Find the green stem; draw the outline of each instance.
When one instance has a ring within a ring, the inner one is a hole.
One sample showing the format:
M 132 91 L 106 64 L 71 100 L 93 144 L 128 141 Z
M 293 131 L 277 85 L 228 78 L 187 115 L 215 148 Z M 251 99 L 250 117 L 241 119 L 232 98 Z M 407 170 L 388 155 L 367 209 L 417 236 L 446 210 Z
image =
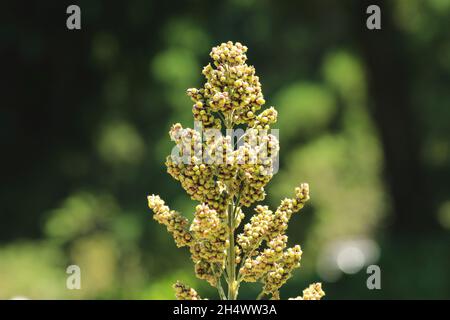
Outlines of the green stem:
M 233 203 L 234 196 L 230 189 L 230 185 L 227 185 L 227 189 L 231 196 L 229 200 L 230 202 L 227 209 L 228 213 L 229 240 L 229 246 L 227 252 L 226 274 L 226 278 L 228 285 L 228 300 L 236 300 L 239 286 L 239 284 L 236 278 L 236 268 L 235 245 L 235 216 L 239 202 L 241 190 L 240 189 L 237 197 L 238 199 L 236 203 Z M 226 129 L 231 129 L 233 126 L 232 112 L 225 114 L 225 123 Z
M 221 299 L 222 300 L 227 300 L 227 298 L 224 291 L 222 286 L 220 276 L 217 281 L 218 281 L 218 292 Z
M 256 300 L 260 300 L 265 296 L 265 292 L 264 291 L 260 291 L 262 292 L 257 296 Z
M 227 299 L 222 286 L 221 281 L 221 275 L 218 276 L 216 272 L 215 271 L 214 265 L 211 265 L 212 270 L 215 278 L 216 278 L 216 287 L 218 291 L 220 299 L 222 300 L 226 300 Z
M 234 229 L 234 209 L 232 203 L 228 207 L 228 214 L 229 236 L 229 243 L 227 259 L 228 265 L 228 300 L 235 300 L 237 296 L 237 286 L 236 275 L 235 256 L 235 252 Z

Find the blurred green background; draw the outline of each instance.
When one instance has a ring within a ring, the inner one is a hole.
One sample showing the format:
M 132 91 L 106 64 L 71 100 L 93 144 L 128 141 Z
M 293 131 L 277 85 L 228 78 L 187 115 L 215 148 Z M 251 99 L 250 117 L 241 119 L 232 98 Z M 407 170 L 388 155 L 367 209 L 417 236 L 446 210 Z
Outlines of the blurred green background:
M 3 64 L 0 127 L 1 150 L 0 237 L 0 298 L 26 297 L 33 299 L 111 298 L 124 299 L 174 299 L 171 284 L 179 279 L 195 287 L 203 296 L 217 297 L 214 289 L 196 279 L 187 249 L 177 249 L 171 237 L 154 221 L 146 203 L 146 194 L 159 193 L 171 207 L 192 218 L 194 204 L 165 170 L 164 161 L 172 146 L 167 133 L 174 121 L 192 127 L 191 103 L 184 90 L 202 85 L 201 67 L 208 63 L 210 47 L 229 40 L 239 41 L 249 47 L 248 57 L 260 76 L 266 101 L 278 109 L 281 147 L 280 170 L 269 185 L 266 202 L 274 207 L 302 181 L 310 184 L 311 200 L 301 215 L 294 216 L 288 232 L 291 243 L 301 243 L 303 250 L 302 266 L 282 291 L 282 299 L 299 295 L 309 282 L 322 281 L 328 299 L 450 298 L 450 0 L 396 0 L 381 2 L 382 30 L 371 31 L 366 28 L 366 7 L 378 1 L 276 1 L 258 0 L 204 1 L 155 1 L 133 0 L 122 2 L 89 0 L 81 1 L 31 1 L 24 3 L 9 1 L 1 9 L 0 50 Z M 79 264 L 82 274 L 82 290 L 66 290 L 66 266 Z M 66 7 L 74 3 L 81 7 L 82 30 L 66 30 Z M 374 263 L 381 267 L 381 290 L 366 289 L 366 266 Z M 252 298 L 260 291 L 257 285 L 243 285 L 239 297 Z

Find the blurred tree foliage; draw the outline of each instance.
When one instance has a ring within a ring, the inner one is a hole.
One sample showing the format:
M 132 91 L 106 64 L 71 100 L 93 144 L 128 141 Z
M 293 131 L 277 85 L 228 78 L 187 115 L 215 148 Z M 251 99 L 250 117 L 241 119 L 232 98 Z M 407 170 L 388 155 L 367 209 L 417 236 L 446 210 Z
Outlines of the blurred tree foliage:
M 174 298 L 169 284 L 180 278 L 192 285 L 197 285 L 187 252 L 177 250 L 163 229 L 157 226 L 146 207 L 146 194 L 160 193 L 173 207 L 191 217 L 194 205 L 165 171 L 164 162 L 172 147 L 166 132 L 174 121 L 191 127 L 191 103 L 184 90 L 201 84 L 201 68 L 208 63 L 209 48 L 227 40 L 240 41 L 249 47 L 249 61 L 257 67 L 268 103 L 278 107 L 281 146 L 280 169 L 268 189 L 269 201 L 275 207 L 282 196 L 303 180 L 311 185 L 311 205 L 289 228 L 290 241 L 304 244 L 303 269 L 282 293 L 284 297 L 296 295 L 312 279 L 322 275 L 328 298 L 450 298 L 450 252 L 449 248 L 450 208 L 450 89 L 450 2 L 446 0 L 381 2 L 383 30 L 369 31 L 365 27 L 367 1 L 289 1 L 249 0 L 173 2 L 137 0 L 122 2 L 76 0 L 82 11 L 82 30 L 69 32 L 65 26 L 67 2 L 28 2 L 26 7 L 10 1 L 1 12 L 0 46 L 4 79 L 0 125 L 2 149 L 2 190 L 0 194 L 0 299 L 21 296 L 32 298 L 126 298 L 149 299 Z M 362 250 L 363 264 L 351 275 L 341 272 L 356 259 L 335 250 L 336 244 L 359 240 L 371 242 L 376 250 Z M 371 261 L 381 265 L 383 290 L 368 291 L 364 267 Z M 78 264 L 82 271 L 82 291 L 69 291 L 65 286 L 67 265 Z M 255 294 L 259 288 L 247 286 L 248 298 Z M 198 291 L 212 293 L 213 289 L 203 286 Z M 334 273 L 323 273 L 323 260 L 326 267 Z

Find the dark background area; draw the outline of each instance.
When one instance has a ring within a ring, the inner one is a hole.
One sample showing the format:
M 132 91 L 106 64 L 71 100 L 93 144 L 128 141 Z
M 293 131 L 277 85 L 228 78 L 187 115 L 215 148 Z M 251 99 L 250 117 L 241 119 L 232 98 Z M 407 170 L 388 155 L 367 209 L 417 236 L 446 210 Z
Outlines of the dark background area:
M 1 157 L 0 230 L 0 299 L 22 296 L 33 298 L 126 298 L 148 299 L 173 298 L 170 285 L 178 278 L 198 287 L 200 292 L 215 294 L 211 288 L 195 279 L 187 251 L 177 249 L 163 229 L 156 224 L 146 206 L 146 194 L 159 193 L 172 207 L 191 217 L 194 204 L 165 170 L 164 161 L 172 146 L 167 133 L 172 122 L 192 126 L 191 103 L 184 90 L 202 85 L 201 67 L 207 64 L 211 47 L 230 40 L 248 45 L 248 63 L 254 65 L 263 85 L 266 102 L 278 108 L 281 148 L 280 171 L 269 185 L 267 203 L 273 207 L 303 180 L 311 184 L 311 205 L 290 227 L 289 238 L 304 247 L 303 266 L 282 292 L 282 298 L 298 295 L 308 282 L 323 280 L 328 299 L 356 298 L 450 298 L 450 146 L 450 0 L 334 1 L 155 1 L 137 0 L 122 2 L 92 1 L 38 1 L 4 3 L 1 11 L 0 46 L 3 79 L 0 120 Z M 84 289 L 76 292 L 65 290 L 65 268 L 71 263 L 81 265 Z M 382 290 L 367 290 L 365 266 L 374 263 L 381 267 Z M 382 14 L 382 30 L 366 29 L 367 5 L 379 4 Z M 77 3 L 81 9 L 81 30 L 66 29 L 66 7 Z M 257 286 L 243 287 L 241 297 L 253 297 Z

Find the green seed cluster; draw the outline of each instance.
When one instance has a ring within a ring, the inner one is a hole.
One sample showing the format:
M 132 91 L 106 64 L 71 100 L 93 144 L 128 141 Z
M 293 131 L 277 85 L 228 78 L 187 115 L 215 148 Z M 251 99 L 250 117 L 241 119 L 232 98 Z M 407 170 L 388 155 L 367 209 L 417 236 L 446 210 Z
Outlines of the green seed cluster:
M 223 265 L 226 255 L 226 249 L 228 246 L 228 240 L 224 240 L 219 238 L 214 240 L 206 241 L 197 240 L 190 248 L 191 253 L 193 261 L 196 262 L 202 260 L 208 261 L 212 263 L 213 262 Z
M 191 197 L 194 200 L 208 204 L 209 207 L 217 211 L 222 218 L 225 214 L 227 201 L 227 196 L 223 188 L 224 188 L 223 184 L 216 180 L 212 167 L 204 164 L 196 165 L 198 164 L 186 164 L 173 162 L 169 156 L 167 159 L 166 164 L 168 169 L 168 173 L 175 179 L 179 181 L 184 189 Z
M 235 178 L 237 173 L 238 168 L 236 165 L 235 156 L 235 152 L 232 145 L 230 136 L 221 136 L 205 140 L 207 146 L 205 149 L 204 158 L 205 162 L 215 169 L 216 178 L 220 181 L 229 181 Z
M 295 298 L 291 298 L 288 300 L 320 300 L 324 295 L 325 297 L 325 293 L 322 288 L 321 283 L 314 283 L 304 290 L 303 291 L 303 296 L 299 296 Z
M 217 213 L 214 209 L 210 209 L 205 203 L 196 206 L 195 215 L 194 219 L 189 229 L 196 239 L 214 240 L 217 234 L 220 233 L 220 229 L 223 228 L 222 223 Z
M 192 288 L 178 281 L 173 285 L 173 286 L 177 300 L 202 300 L 201 298 L 196 291 Z
M 251 253 L 254 249 L 259 247 L 262 242 L 266 237 L 271 223 L 273 218 L 273 212 L 269 210 L 268 206 L 264 206 L 258 205 L 254 210 L 258 213 L 251 217 L 250 222 L 245 225 L 243 233 L 239 234 L 237 241 L 244 253 Z
M 183 129 L 179 123 L 172 127 L 170 135 L 177 144 L 179 150 L 184 150 L 183 156 L 186 161 L 181 161 L 172 155 L 167 157 L 166 164 L 169 172 L 175 179 L 180 181 L 182 186 L 193 200 L 206 203 L 215 209 L 221 212 L 225 211 L 227 199 L 224 190 L 228 194 L 234 194 L 241 190 L 240 205 L 249 207 L 252 203 L 265 199 L 265 186 L 271 179 L 273 175 L 273 162 L 278 153 L 279 147 L 278 140 L 274 135 L 268 134 L 261 135 L 257 130 L 250 130 L 245 137 L 243 145 L 234 150 L 229 136 L 213 137 L 208 137 L 203 145 L 198 142 L 198 133 L 191 129 Z M 201 159 L 205 160 L 203 164 Z
M 201 163 L 202 149 L 202 138 L 199 132 L 195 130 L 188 128 L 184 129 L 181 124 L 177 123 L 170 128 L 169 135 L 171 140 L 175 142 L 179 148 L 180 156 L 186 156 L 194 158 L 194 163 Z
M 159 196 L 151 195 L 148 198 L 148 204 L 150 208 L 154 211 L 154 219 L 160 223 L 166 226 L 168 231 L 172 234 L 176 243 L 177 247 L 190 246 L 192 243 L 193 239 L 191 234 L 188 230 L 189 223 L 188 219 L 182 216 L 177 212 L 169 209 L 169 207 L 165 205 L 165 203 Z
M 191 225 L 190 230 L 193 235 L 195 240 L 190 249 L 193 261 L 196 263 L 200 261 L 208 261 L 211 263 L 218 263 L 221 267 L 224 263 L 226 255 L 226 250 L 229 245 L 227 226 L 220 218 L 216 211 L 210 208 L 205 204 L 201 204 L 196 207 L 195 218 Z
M 196 262 L 195 261 L 194 267 L 195 273 L 197 277 L 198 278 L 206 281 L 212 286 L 216 286 L 217 282 L 217 278 L 215 273 L 213 269 L 213 265 L 208 261 L 204 260 L 200 260 Z M 220 269 L 218 275 L 219 276 L 221 275 L 222 269 Z
M 274 107 L 269 107 L 271 108 L 266 109 L 259 114 L 251 123 L 250 121 L 250 126 L 256 129 L 261 130 L 268 130 L 270 129 L 270 125 L 276 123 L 277 119 L 277 112 Z
M 267 294 L 271 295 L 273 299 L 279 299 L 279 288 L 291 277 L 292 271 L 300 266 L 300 261 L 302 253 L 300 246 L 297 245 L 284 251 L 287 243 L 287 237 L 285 233 L 287 229 L 288 223 L 293 213 L 298 212 L 309 198 L 309 188 L 308 184 L 301 184 L 301 186 L 295 189 L 295 199 L 284 199 L 274 214 L 267 206 L 256 206 L 256 213 L 244 227 L 244 231 L 238 236 L 238 243 L 244 252 L 248 255 L 240 271 L 244 281 L 252 282 L 259 281 L 264 283 L 263 291 Z M 255 249 L 259 247 L 263 241 L 268 242 L 268 249 L 265 249 L 261 254 L 257 254 L 256 258 L 251 257 L 255 254 Z
M 295 189 L 295 198 L 291 199 L 285 198 L 281 203 L 274 214 L 273 221 L 268 232 L 268 239 L 272 239 L 278 235 L 284 233 L 287 229 L 289 221 L 293 213 L 297 212 L 304 207 L 304 205 L 309 199 L 309 184 L 304 183 Z
M 273 161 L 278 152 L 278 141 L 273 135 L 269 135 L 264 139 L 258 140 L 258 145 L 257 147 L 247 142 L 236 150 L 236 163 L 239 168 L 238 175 L 241 179 L 243 187 L 239 205 L 248 207 L 253 203 L 264 200 L 266 194 L 264 188 L 271 179 L 273 175 Z M 263 145 L 260 143 L 267 143 L 267 148 Z
M 283 235 L 279 235 L 279 236 L 268 243 L 268 248 L 264 249 L 264 251 L 253 259 L 248 257 L 244 262 L 244 264 L 240 271 L 243 276 L 243 280 L 249 282 L 255 282 L 263 278 L 275 265 L 283 256 L 283 251 L 286 246 L 287 242 L 287 236 Z
M 282 258 L 275 264 L 273 270 L 268 273 L 264 280 L 264 292 L 270 294 L 274 297 L 279 297 L 279 290 L 286 282 L 291 276 L 294 269 L 300 267 L 300 263 L 302 251 L 299 245 L 297 245 L 292 248 L 288 248 L 283 254 Z
M 234 44 L 230 41 L 213 48 L 210 55 L 213 60 L 213 65 L 209 64 L 205 67 L 202 72 L 206 79 L 204 87 L 200 89 L 188 89 L 187 93 L 195 103 L 193 107 L 194 119 L 201 121 L 206 128 L 211 127 L 220 127 L 218 119 L 213 114 L 220 112 L 226 114 L 233 123 L 238 124 L 250 123 L 255 117 L 257 112 L 265 103 L 262 92 L 259 77 L 255 75 L 255 67 L 246 65 L 247 55 L 246 57 L 247 47 L 238 42 Z

